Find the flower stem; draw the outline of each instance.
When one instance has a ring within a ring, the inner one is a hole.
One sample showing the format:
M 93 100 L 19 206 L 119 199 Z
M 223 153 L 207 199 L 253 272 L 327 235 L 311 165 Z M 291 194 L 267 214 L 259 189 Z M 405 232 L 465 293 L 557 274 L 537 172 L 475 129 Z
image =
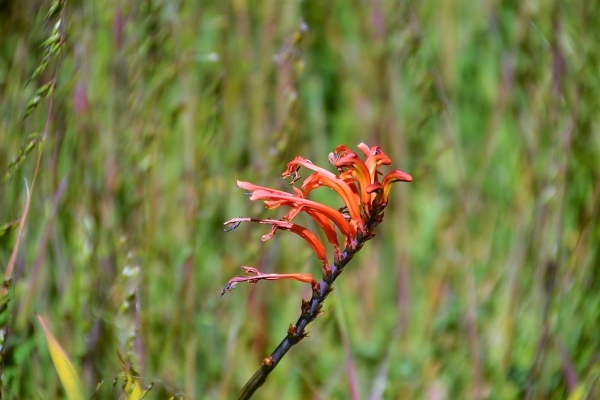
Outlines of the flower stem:
M 353 257 L 362 247 L 366 242 L 374 237 L 373 229 L 381 222 L 381 215 L 372 215 L 367 222 L 364 234 L 359 234 L 354 243 L 349 243 L 340 256 L 331 267 L 331 273 L 330 277 L 324 277 L 320 284 L 320 291 L 314 292 L 309 302 L 302 301 L 302 312 L 295 325 L 291 325 L 286 336 L 269 357 L 265 358 L 260 367 L 244 386 L 237 397 L 238 400 L 243 400 L 250 399 L 257 389 L 261 387 L 265 382 L 268 376 L 275 368 L 290 349 L 301 341 L 307 334 L 304 329 L 317 317 L 321 314 L 322 305 L 329 294 L 333 289 L 333 284 Z

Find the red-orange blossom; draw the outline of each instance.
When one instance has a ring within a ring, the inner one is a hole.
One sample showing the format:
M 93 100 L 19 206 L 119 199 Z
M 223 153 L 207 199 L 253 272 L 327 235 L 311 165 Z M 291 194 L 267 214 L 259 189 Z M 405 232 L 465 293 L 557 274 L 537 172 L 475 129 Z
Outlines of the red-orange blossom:
M 284 206 L 290 207 L 289 211 L 280 220 L 270 219 L 236 218 L 229 220 L 224 224 L 234 228 L 242 222 L 256 222 L 273 226 L 271 232 L 262 237 L 263 241 L 271 239 L 278 230 L 290 231 L 302 237 L 311 247 L 323 266 L 324 280 L 330 276 L 331 270 L 325 247 L 316 234 L 305 227 L 291 222 L 301 212 L 306 212 L 324 232 L 329 243 L 333 246 L 335 260 L 339 259 L 341 252 L 336 229 L 345 237 L 344 248 L 351 249 L 357 244 L 359 239 L 369 233 L 368 222 L 381 213 L 388 203 L 388 198 L 392 184 L 397 181 L 412 182 L 412 176 L 396 169 L 388 173 L 380 180 L 380 167 L 391 164 L 390 158 L 377 146 L 370 147 L 361 142 L 358 147 L 364 155 L 365 161 L 346 146 L 340 145 L 329 156 L 329 160 L 337 170 L 337 174 L 315 165 L 311 161 L 299 156 L 287 164 L 287 168 L 282 174 L 282 178 L 292 178 L 290 185 L 300 179 L 299 170 L 303 167 L 314 172 L 303 181 L 301 188 L 293 187 L 294 193 L 277 190 L 242 181 L 237 182 L 238 186 L 251 194 L 250 200 L 263 200 L 267 209 L 272 209 Z M 266 280 L 291 279 L 309 283 L 315 288 L 318 284 L 310 274 L 264 274 L 252 267 L 243 267 L 250 276 L 232 278 L 222 291 L 222 295 L 240 282 L 254 282 Z M 320 187 L 327 187 L 335 191 L 344 203 L 344 207 L 338 210 L 307 198 L 310 192 Z

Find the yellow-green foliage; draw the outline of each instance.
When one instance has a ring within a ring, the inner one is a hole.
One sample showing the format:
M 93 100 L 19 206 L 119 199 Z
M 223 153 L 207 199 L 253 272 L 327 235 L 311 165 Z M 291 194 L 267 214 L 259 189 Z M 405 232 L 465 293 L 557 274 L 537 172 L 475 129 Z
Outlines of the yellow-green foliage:
M 48 327 L 43 317 L 38 315 L 39 322 L 43 329 L 45 336 L 49 352 L 54 366 L 66 393 L 67 398 L 70 400 L 82 400 L 86 399 L 82 388 L 80 379 L 76 370 L 69 358 L 61 346 Z

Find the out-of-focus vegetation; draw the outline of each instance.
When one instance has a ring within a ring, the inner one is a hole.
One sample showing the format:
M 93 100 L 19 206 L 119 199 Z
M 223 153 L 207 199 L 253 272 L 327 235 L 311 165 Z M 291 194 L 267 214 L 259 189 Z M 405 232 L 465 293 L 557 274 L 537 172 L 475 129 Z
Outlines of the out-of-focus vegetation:
M 2 313 L 2 398 L 63 398 L 65 392 L 53 366 L 38 313 L 71 360 L 89 397 L 103 379 L 97 398 L 119 397 L 120 387 L 111 381 L 124 371 L 117 350 L 134 368 L 144 386 L 156 382 L 146 398 L 167 398 L 178 393 L 197 399 L 233 398 L 296 318 L 308 289 L 293 281 L 244 285 L 221 299 L 219 289 L 246 264 L 265 272 L 319 272 L 321 266 L 301 239 L 283 233 L 268 243 L 259 242 L 267 228 L 249 225 L 224 234 L 222 222 L 236 216 L 280 217 L 249 201 L 235 186 L 236 178 L 289 190 L 279 177 L 287 161 L 300 154 L 324 166 L 335 145 L 380 144 L 396 167 L 413 174 L 414 183 L 396 186 L 379 233 L 352 262 L 325 304 L 326 314 L 311 325 L 311 335 L 287 355 L 258 394 L 257 398 L 312 399 L 345 398 L 356 392 L 361 398 L 492 399 L 600 398 L 600 216 L 600 3 L 592 1 L 303 1 L 68 1 L 62 15 L 65 43 L 43 72 L 32 80 L 58 17 L 46 15 L 51 2 L 6 0 L 0 3 L 0 165 L 4 179 L 0 186 L 0 265 L 7 268 L 19 234 L 19 221 L 29 203 L 10 282 L 5 285 Z M 37 92 L 56 75 L 56 87 L 23 119 Z

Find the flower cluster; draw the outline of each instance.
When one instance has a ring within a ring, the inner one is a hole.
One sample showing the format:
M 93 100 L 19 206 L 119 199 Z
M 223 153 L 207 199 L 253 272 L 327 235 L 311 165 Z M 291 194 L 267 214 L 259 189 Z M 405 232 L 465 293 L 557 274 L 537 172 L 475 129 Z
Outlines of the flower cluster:
M 305 227 L 291 222 L 299 213 L 303 212 L 310 216 L 323 231 L 329 243 L 334 247 L 335 264 L 342 256 L 337 230 L 344 236 L 344 250 L 353 251 L 365 239 L 374 236 L 372 230 L 381 220 L 383 211 L 387 204 L 392 183 L 399 181 L 412 182 L 411 175 L 395 169 L 381 178 L 380 166 L 392 164 L 390 158 L 377 146 L 370 147 L 363 143 L 357 146 L 364 155 L 365 161 L 346 146 L 340 145 L 329 156 L 329 160 L 337 170 L 337 174 L 315 165 L 311 161 L 299 156 L 287 164 L 287 168 L 282 174 L 282 178 L 291 178 L 291 185 L 300 179 L 299 171 L 303 167 L 314 172 L 303 181 L 300 188 L 293 186 L 294 193 L 277 190 L 242 181 L 237 182 L 239 188 L 246 190 L 252 200 L 263 200 L 267 209 L 273 209 L 283 206 L 291 207 L 286 215 L 279 219 L 234 218 L 224 223 L 228 226 L 227 231 L 234 229 L 242 222 L 256 222 L 272 226 L 271 232 L 262 237 L 263 242 L 271 239 L 278 230 L 290 231 L 302 237 L 311 247 L 322 264 L 324 279 L 331 277 L 331 267 L 324 245 L 314 233 Z M 240 282 L 255 282 L 262 280 L 291 279 L 309 283 L 314 287 L 319 285 L 310 274 L 264 274 L 252 267 L 243 267 L 250 276 L 232 278 L 222 291 L 222 295 Z M 338 210 L 307 198 L 311 191 L 321 187 L 327 187 L 335 191 L 344 203 L 343 207 Z

